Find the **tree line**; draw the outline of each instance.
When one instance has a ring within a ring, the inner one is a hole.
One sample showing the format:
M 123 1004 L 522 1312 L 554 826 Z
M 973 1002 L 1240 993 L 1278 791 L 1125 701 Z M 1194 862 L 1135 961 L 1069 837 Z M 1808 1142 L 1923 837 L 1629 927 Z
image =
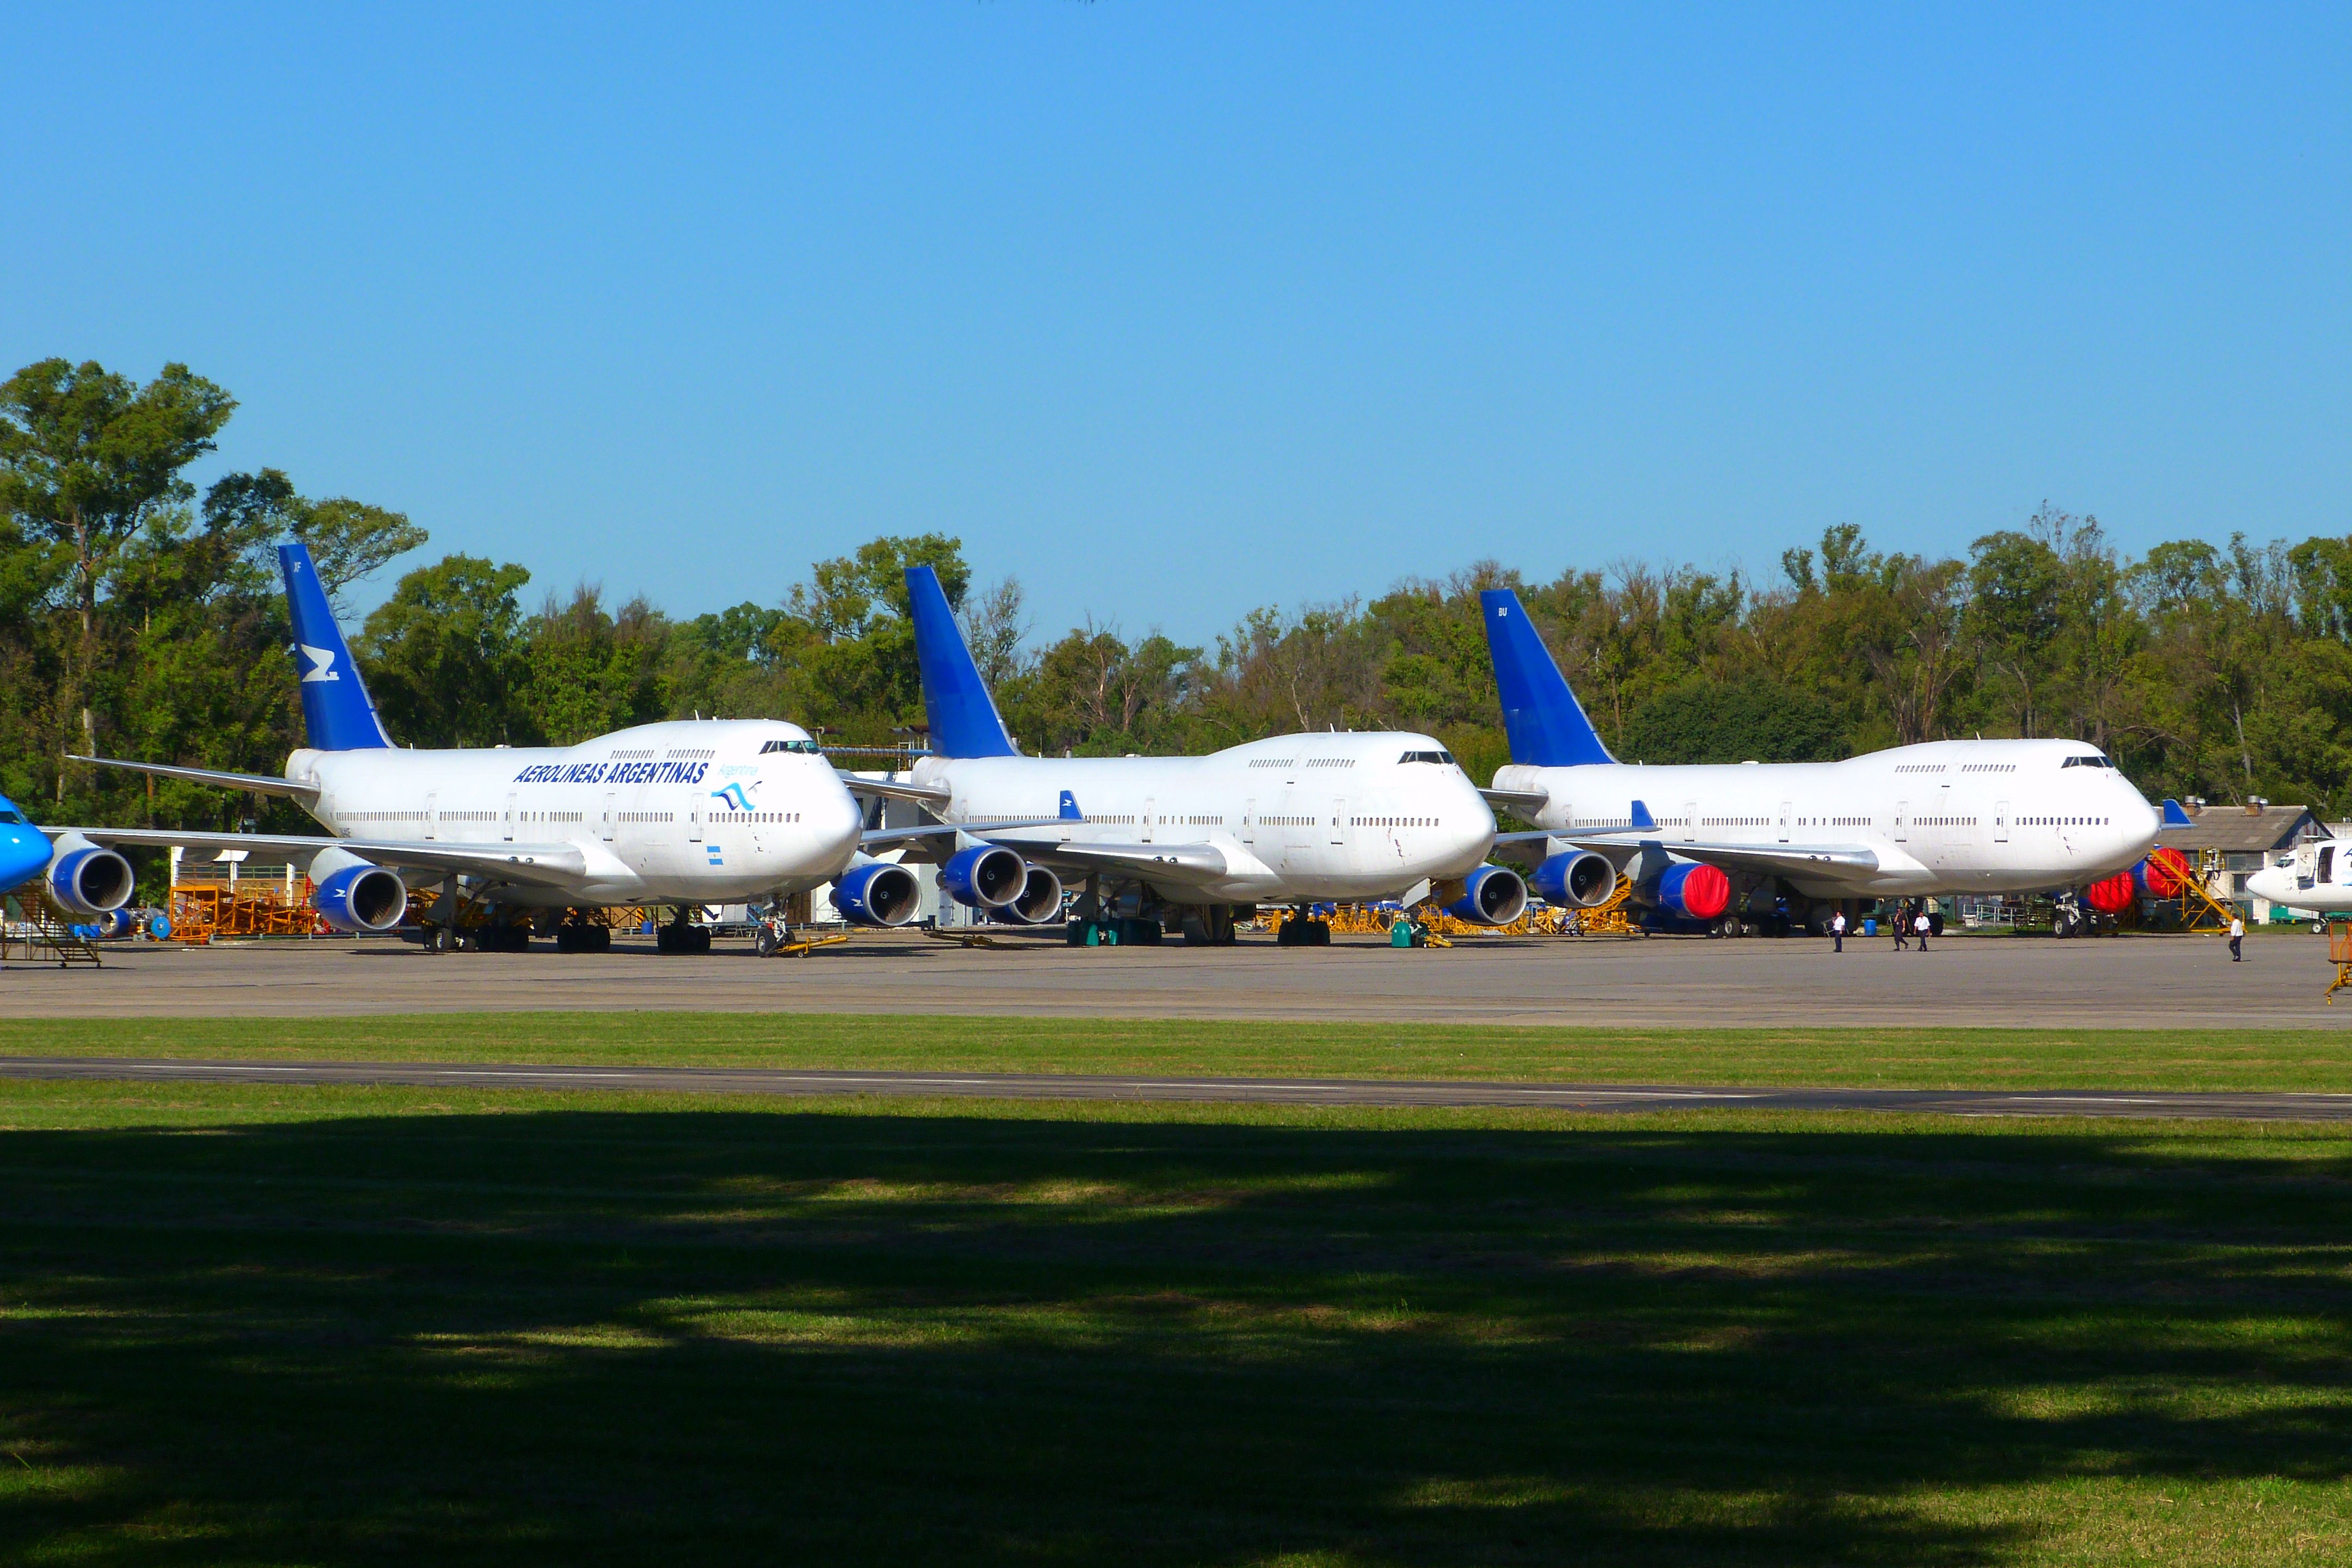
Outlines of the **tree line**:
M 1850 523 L 1782 556 L 1775 576 L 1629 563 L 1533 582 L 1491 560 L 1365 600 L 1252 613 L 1208 647 L 1092 623 L 1034 641 L 1015 578 L 979 584 L 957 539 L 940 533 L 883 538 L 813 568 L 783 599 L 681 618 L 588 584 L 535 597 L 524 565 L 456 553 L 405 572 L 352 641 L 393 735 L 415 746 L 566 743 L 633 723 L 687 715 L 792 718 L 842 747 L 906 743 L 923 722 L 902 572 L 917 562 L 936 566 L 1009 725 L 1030 752 L 1190 752 L 1297 729 L 1399 727 L 1434 733 L 1481 779 L 1507 759 L 1475 595 L 1489 586 L 1517 589 L 1612 752 L 1648 763 L 1828 759 L 1893 744 L 1962 735 L 2074 737 L 2104 748 L 2147 794 L 2303 800 L 2331 815 L 2352 807 L 2352 538 L 2165 542 L 2133 559 L 2114 549 L 2095 520 L 2048 506 L 1949 559 L 1877 550 Z M 45 819 L 223 826 L 247 816 L 293 827 L 292 808 L 68 762 L 89 753 L 275 773 L 302 731 L 274 546 L 307 542 L 331 596 L 427 543 L 426 531 L 398 512 L 346 497 L 308 498 L 277 468 L 228 475 L 198 492 L 184 472 L 215 447 L 236 404 L 224 389 L 174 363 L 146 384 L 60 358 L 24 367 L 0 386 L 0 787 Z

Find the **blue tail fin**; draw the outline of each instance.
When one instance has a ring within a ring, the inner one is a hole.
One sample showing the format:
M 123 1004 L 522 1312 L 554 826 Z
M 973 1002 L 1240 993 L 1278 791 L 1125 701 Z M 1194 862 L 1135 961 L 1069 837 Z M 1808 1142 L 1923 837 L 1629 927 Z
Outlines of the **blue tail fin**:
M 1514 592 L 1507 589 L 1481 592 L 1482 609 L 1513 763 L 1547 766 L 1563 766 L 1613 763 Z
M 2161 824 L 2159 831 L 2194 826 L 2194 822 L 2177 799 L 2167 797 L 2161 803 Z
M 924 565 L 908 568 L 907 576 L 921 682 L 933 749 L 943 756 L 960 758 L 1018 755 L 965 644 L 934 569 Z
M 387 748 L 391 745 L 333 616 L 305 545 L 296 542 L 278 546 L 299 670 L 299 686 L 309 745 L 320 750 L 338 751 Z

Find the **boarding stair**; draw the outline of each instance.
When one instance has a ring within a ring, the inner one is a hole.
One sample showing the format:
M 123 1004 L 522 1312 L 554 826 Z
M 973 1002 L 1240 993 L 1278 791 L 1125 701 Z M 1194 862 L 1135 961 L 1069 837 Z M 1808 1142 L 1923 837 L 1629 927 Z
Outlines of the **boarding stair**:
M 0 910 L 0 962 L 55 963 L 60 968 L 76 966 L 102 967 L 101 955 L 94 943 L 74 930 L 75 921 L 38 888 L 26 888 L 9 897 Z

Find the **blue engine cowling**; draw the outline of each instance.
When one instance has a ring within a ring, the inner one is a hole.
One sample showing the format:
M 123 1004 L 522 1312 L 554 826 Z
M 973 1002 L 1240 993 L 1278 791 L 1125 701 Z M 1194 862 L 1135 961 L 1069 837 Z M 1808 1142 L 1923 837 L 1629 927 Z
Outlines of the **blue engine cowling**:
M 1618 876 L 1614 866 L 1606 857 L 1591 851 L 1570 851 L 1548 858 L 1537 869 L 1530 882 L 1534 891 L 1551 904 L 1590 909 L 1607 901 L 1615 888 Z
M 1064 888 L 1059 877 L 1045 867 L 1033 865 L 1026 868 L 1026 880 L 1021 893 L 1010 902 L 990 912 L 990 919 L 1003 923 L 1033 926 L 1060 921 L 1062 916 Z
M 902 865 L 883 861 L 871 861 L 849 868 L 834 885 L 829 899 L 835 909 L 852 925 L 869 928 L 893 928 L 904 925 L 915 917 L 920 891 L 914 873 Z
M 110 849 L 85 844 L 80 847 L 68 847 L 61 844 L 49 867 L 45 884 L 50 900 L 68 913 L 87 918 L 106 914 L 127 904 L 134 889 L 135 878 L 126 858 Z
M 117 909 L 99 917 L 94 926 L 99 938 L 110 940 L 129 937 L 137 928 L 137 919 L 129 909 Z
M 1028 867 L 1020 855 L 1011 849 L 992 846 L 976 846 L 959 852 L 940 868 L 940 886 L 960 903 L 983 910 L 1000 910 L 1022 897 L 1028 881 Z
M 1433 889 L 1445 914 L 1476 924 L 1499 927 L 1517 920 L 1525 912 L 1528 895 L 1526 881 L 1515 871 L 1506 867 L 1481 865 L 1461 879 Z
M 332 871 L 316 885 L 312 905 L 325 922 L 337 931 L 352 934 L 381 932 L 395 927 L 405 910 L 408 891 L 402 879 L 394 872 L 381 867 L 355 864 Z

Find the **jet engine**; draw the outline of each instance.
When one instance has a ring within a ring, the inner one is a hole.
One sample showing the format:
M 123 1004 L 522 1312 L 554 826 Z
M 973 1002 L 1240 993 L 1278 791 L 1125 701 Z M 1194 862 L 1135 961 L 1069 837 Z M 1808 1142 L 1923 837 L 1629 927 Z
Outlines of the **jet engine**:
M 1479 866 L 1464 878 L 1433 888 L 1433 896 L 1445 913 L 1475 924 L 1493 926 L 1507 925 L 1524 913 L 1528 900 L 1527 885 L 1518 873 L 1507 868 L 1489 864 Z
M 351 935 L 385 931 L 397 925 L 406 908 L 407 888 L 397 873 L 341 849 L 329 847 L 313 858 L 308 873 L 314 885 L 313 908 L 332 929 Z
M 1730 879 L 1718 868 L 1709 865 L 1684 862 L 1669 866 L 1661 875 L 1644 900 L 1666 914 L 1680 919 L 1699 921 L 1710 921 L 1723 915 L 1730 904 Z
M 914 918 L 920 891 L 914 873 L 903 865 L 879 860 L 867 860 L 850 868 L 835 883 L 829 898 L 835 909 L 852 925 L 871 928 L 892 928 L 905 925 Z
M 1617 871 L 1606 857 L 1591 851 L 1571 851 L 1549 857 L 1537 869 L 1530 882 L 1535 891 L 1551 904 L 1592 909 L 1606 901 L 1616 888 Z
M 135 888 L 135 877 L 128 861 L 116 851 L 95 845 L 79 834 L 68 834 L 58 839 L 45 880 L 47 895 L 62 910 L 86 919 L 106 914 L 127 904 Z
M 943 865 L 940 873 L 940 886 L 959 902 L 976 909 L 995 910 L 1009 905 L 1023 896 L 1028 881 L 1028 868 L 1023 858 L 1012 849 L 992 846 L 975 846 L 959 852 Z
M 1033 926 L 1059 921 L 1062 913 L 1064 890 L 1062 881 L 1052 870 L 1041 866 L 1027 866 L 1026 880 L 1019 895 L 1008 903 L 989 912 L 991 919 L 1007 924 Z
M 2168 847 L 2154 849 L 2130 870 L 2137 892 L 2146 897 L 2157 899 L 2177 899 L 2195 879 L 2186 857 L 2180 850 Z

